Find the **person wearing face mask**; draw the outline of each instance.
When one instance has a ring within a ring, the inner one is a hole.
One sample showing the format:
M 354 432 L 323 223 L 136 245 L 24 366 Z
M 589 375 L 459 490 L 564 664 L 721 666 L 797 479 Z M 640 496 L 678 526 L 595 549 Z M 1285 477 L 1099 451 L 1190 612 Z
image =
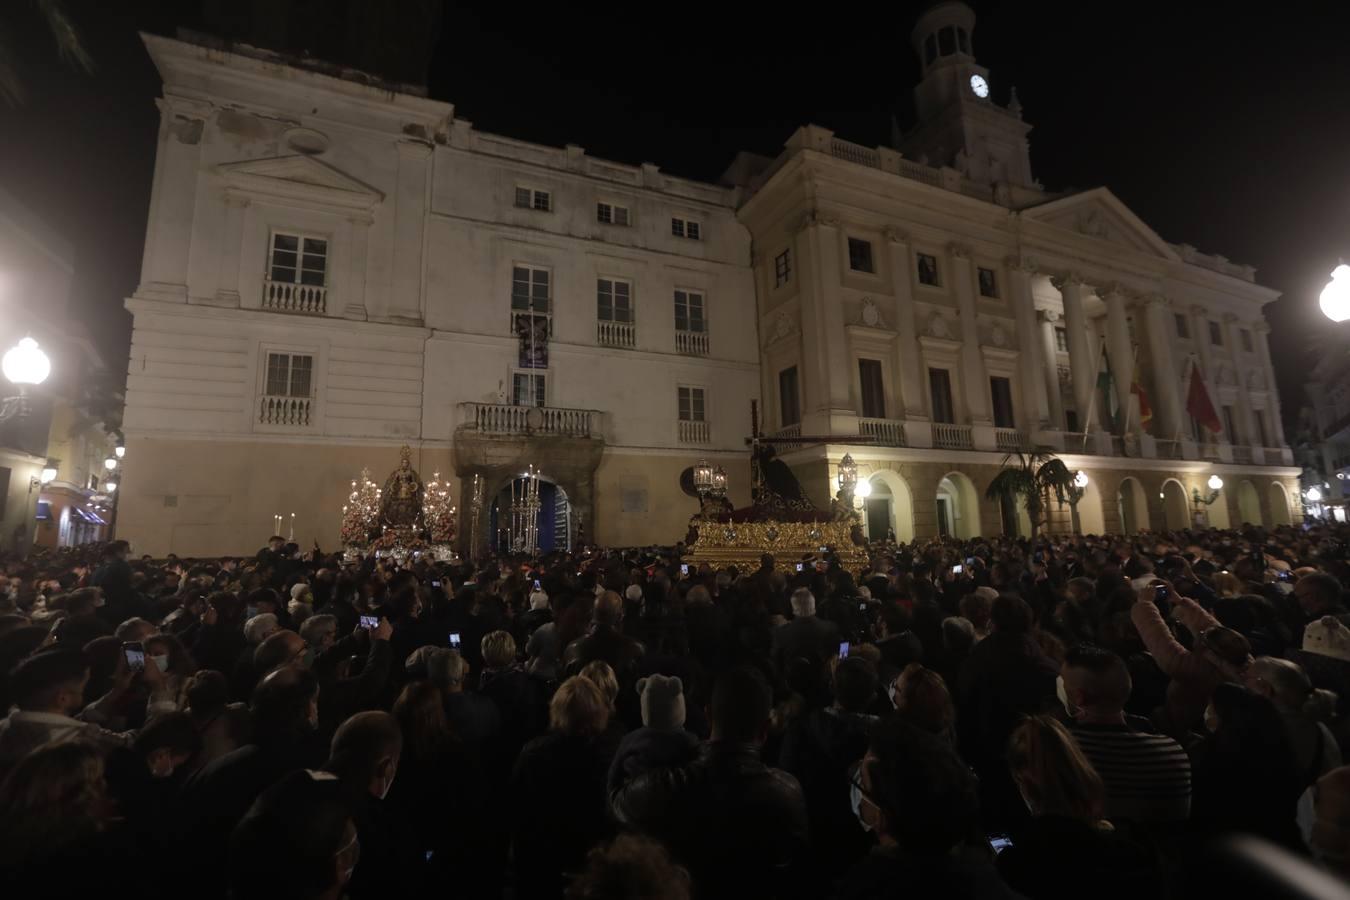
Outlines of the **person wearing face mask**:
M 1057 694 L 1068 718 L 1068 727 L 1086 757 L 1102 777 L 1106 791 L 1105 816 L 1113 821 L 1127 821 L 1143 824 L 1182 822 L 1189 817 L 1191 796 L 1191 763 L 1178 741 L 1154 732 L 1148 720 L 1126 715 L 1124 711 L 1133 687 L 1125 661 L 1112 652 L 1086 645 L 1069 650 L 1057 681 Z
M 333 737 L 329 760 L 322 768 L 338 778 L 347 794 L 362 849 L 362 861 L 348 887 L 348 895 L 351 899 L 419 896 L 426 883 L 426 860 L 418 842 L 406 832 L 406 819 L 393 814 L 385 799 L 396 777 L 403 744 L 402 732 L 396 718 L 387 712 L 369 711 L 356 714 L 342 723 Z
M 89 665 L 81 651 L 58 649 L 40 652 L 22 661 L 9 677 L 9 693 L 15 707 L 0 723 L 0 773 L 6 772 L 31 751 L 49 743 L 78 739 L 104 750 L 129 746 L 134 736 L 131 732 L 112 732 L 79 718 L 84 707 L 84 690 L 90 676 Z M 114 691 L 125 691 L 134 675 L 122 667 L 114 680 Z
M 873 734 L 867 754 L 850 772 L 850 796 L 854 814 L 862 828 L 875 836 L 876 844 L 870 853 L 846 872 L 835 895 L 841 900 L 891 900 L 896 897 L 941 897 L 953 900 L 1014 900 L 1017 896 L 998 878 L 979 830 L 979 810 L 975 779 L 948 742 L 896 717 L 885 721 Z
M 341 900 L 363 854 L 347 793 L 338 778 L 324 771 L 302 770 L 293 773 L 261 794 L 230 836 L 227 874 L 232 896 L 257 900 Z
M 185 765 L 199 750 L 201 741 L 190 715 L 179 712 L 170 712 L 152 719 L 138 732 L 132 746 L 109 753 L 106 764 L 109 789 L 118 809 L 144 849 L 157 854 L 170 851 L 176 833 L 165 825 L 172 821 L 173 805 L 183 778 L 177 776 Z
M 181 824 L 181 862 L 191 870 L 217 872 L 223 864 L 227 836 L 261 792 L 295 769 L 317 768 L 325 758 L 325 743 L 317 728 L 319 687 L 313 672 L 296 665 L 286 665 L 264 677 L 252 694 L 253 733 L 250 742 L 206 765 L 187 780 L 179 794 L 175 820 Z M 197 897 L 222 898 L 225 886 L 214 882 L 198 885 Z

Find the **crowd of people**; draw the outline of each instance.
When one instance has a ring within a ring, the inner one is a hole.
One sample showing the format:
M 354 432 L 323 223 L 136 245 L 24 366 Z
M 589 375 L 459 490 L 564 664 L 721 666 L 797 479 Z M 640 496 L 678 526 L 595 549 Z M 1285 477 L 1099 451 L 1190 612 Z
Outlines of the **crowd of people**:
M 873 546 L 869 567 L 850 574 L 832 555 L 760 560 L 758 568 L 711 568 L 673 548 L 571 551 L 459 563 L 307 552 L 276 537 L 252 559 L 134 559 L 125 541 L 3 561 L 0 595 L 0 879 L 17 897 L 52 897 L 107 890 L 213 898 L 522 898 L 1040 898 L 1172 896 L 1203 876 L 1208 852 L 1231 835 L 1253 836 L 1329 873 L 1350 878 L 1350 771 L 1340 751 L 1350 737 L 1350 527 L 1323 526 L 1077 537 L 949 539 Z

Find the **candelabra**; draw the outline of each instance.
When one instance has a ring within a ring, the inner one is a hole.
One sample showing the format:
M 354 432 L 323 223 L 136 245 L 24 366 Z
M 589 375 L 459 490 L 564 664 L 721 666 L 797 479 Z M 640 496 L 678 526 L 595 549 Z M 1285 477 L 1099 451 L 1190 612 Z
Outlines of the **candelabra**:
M 539 498 L 540 473 L 531 465 L 521 479 L 511 482 L 511 518 L 510 545 L 513 551 L 533 556 L 538 550 L 539 529 L 538 520 L 541 504 Z

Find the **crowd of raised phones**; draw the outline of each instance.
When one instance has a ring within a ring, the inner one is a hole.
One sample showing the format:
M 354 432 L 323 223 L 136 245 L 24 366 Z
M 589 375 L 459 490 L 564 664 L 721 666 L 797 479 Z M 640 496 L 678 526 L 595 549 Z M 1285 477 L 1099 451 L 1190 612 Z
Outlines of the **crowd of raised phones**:
M 873 546 L 869 568 L 850 574 L 829 554 L 719 570 L 684 558 L 683 548 L 590 549 L 462 564 L 346 558 L 273 540 L 251 559 L 136 559 L 124 541 L 4 561 L 0 592 L 0 883 L 15 898 L 148 894 L 208 898 L 887 898 L 1161 898 L 1208 889 L 1255 864 L 1350 877 L 1350 773 L 1340 749 L 1350 737 L 1350 570 L 1347 525 L 1070 538 L 942 540 Z

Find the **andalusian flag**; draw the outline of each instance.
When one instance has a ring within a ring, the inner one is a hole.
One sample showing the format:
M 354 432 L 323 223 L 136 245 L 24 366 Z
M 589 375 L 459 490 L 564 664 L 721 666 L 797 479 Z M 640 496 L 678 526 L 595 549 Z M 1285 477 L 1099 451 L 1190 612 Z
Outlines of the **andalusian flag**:
M 1152 419 L 1152 412 L 1148 396 L 1141 382 L 1138 364 L 1136 358 L 1131 388 L 1131 392 L 1137 399 L 1139 410 L 1141 427 L 1147 432 Z

